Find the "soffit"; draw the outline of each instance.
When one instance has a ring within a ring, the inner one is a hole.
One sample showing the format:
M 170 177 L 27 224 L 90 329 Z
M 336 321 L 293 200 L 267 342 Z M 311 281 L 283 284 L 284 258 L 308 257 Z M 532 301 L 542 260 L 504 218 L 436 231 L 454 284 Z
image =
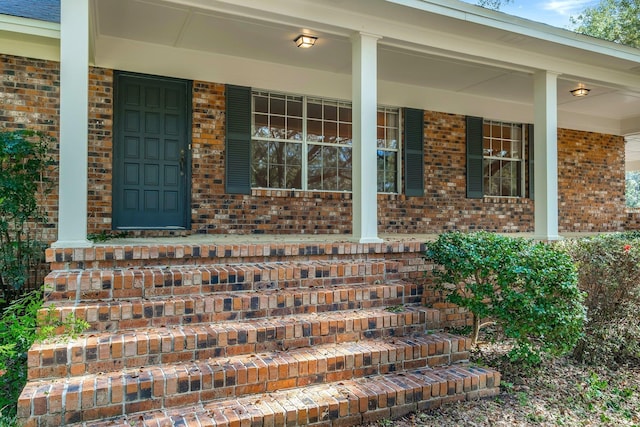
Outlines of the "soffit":
M 349 37 L 355 29 L 388 34 L 379 43 L 378 76 L 382 80 L 529 104 L 533 102 L 532 65 L 537 59 L 573 70 L 573 74 L 560 76 L 558 84 L 558 102 L 560 110 L 583 115 L 595 115 L 616 119 L 640 116 L 640 73 L 629 70 L 640 65 L 626 47 L 611 57 L 600 53 L 604 43 L 518 18 L 500 16 L 502 27 L 521 28 L 521 32 L 511 32 L 497 26 L 487 26 L 465 19 L 419 11 L 380 0 L 326 0 L 322 2 L 269 0 L 270 11 L 257 12 L 264 1 L 188 0 L 165 1 L 143 0 L 94 0 L 95 37 L 106 36 L 134 40 L 188 50 L 234 56 L 334 73 L 349 74 L 351 69 L 351 43 Z M 292 40 L 303 31 L 318 36 L 317 45 L 311 49 L 297 49 Z M 592 52 L 570 45 L 563 45 L 539 38 L 545 31 L 557 39 L 576 40 L 584 46 L 593 42 L 596 49 Z M 581 82 L 593 90 L 587 98 L 574 98 L 568 92 Z M 586 78 L 579 73 L 576 64 L 596 70 Z M 449 46 L 465 46 L 461 40 L 468 40 L 471 47 L 455 49 Z M 607 73 L 619 80 L 613 82 L 602 80 Z M 450 1 L 444 3 L 456 5 L 461 2 Z

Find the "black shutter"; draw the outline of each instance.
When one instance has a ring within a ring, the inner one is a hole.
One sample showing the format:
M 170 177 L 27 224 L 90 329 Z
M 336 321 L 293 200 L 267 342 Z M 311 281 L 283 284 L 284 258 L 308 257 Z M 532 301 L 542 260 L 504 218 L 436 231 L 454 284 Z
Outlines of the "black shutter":
M 528 148 L 528 169 L 529 177 L 528 175 L 529 183 L 529 198 L 534 201 L 534 125 L 530 123 L 527 127 L 527 139 L 526 143 Z
M 467 171 L 467 198 L 483 198 L 484 194 L 483 187 L 483 119 L 479 117 L 472 117 L 468 116 L 466 119 L 466 149 Z
M 251 188 L 251 88 L 227 85 L 225 93 L 226 109 L 225 170 L 225 187 L 227 193 L 236 194 L 250 194 Z
M 406 108 L 404 111 L 404 172 L 405 196 L 424 196 L 424 114 L 423 110 Z

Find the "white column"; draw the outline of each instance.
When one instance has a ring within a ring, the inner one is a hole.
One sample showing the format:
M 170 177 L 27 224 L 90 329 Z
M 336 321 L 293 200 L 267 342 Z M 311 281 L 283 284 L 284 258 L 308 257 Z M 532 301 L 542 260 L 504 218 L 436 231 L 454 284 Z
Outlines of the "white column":
M 92 246 L 87 239 L 87 191 L 88 127 L 88 75 L 89 53 L 88 47 L 89 29 L 89 0 L 61 0 L 61 35 L 60 82 L 60 133 L 58 239 L 52 246 L 57 247 L 81 247 Z
M 359 33 L 352 37 L 352 96 L 353 100 L 352 111 L 353 132 L 352 175 L 353 209 L 352 217 L 353 237 L 361 243 L 378 243 L 383 241 L 377 236 L 377 141 L 377 40 L 381 37 L 369 34 Z
M 558 232 L 558 159 L 557 136 L 557 74 L 546 71 L 539 71 L 534 76 L 534 156 L 535 160 L 534 169 L 535 203 L 535 238 L 541 240 L 556 240 L 560 239 Z

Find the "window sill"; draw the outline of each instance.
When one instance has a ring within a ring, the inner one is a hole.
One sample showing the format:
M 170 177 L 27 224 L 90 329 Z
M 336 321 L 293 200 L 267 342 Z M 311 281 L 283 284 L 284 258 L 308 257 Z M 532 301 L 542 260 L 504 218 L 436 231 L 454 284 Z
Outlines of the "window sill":
M 251 196 L 262 197 L 287 197 L 291 198 L 306 197 L 321 197 L 325 196 L 334 198 L 339 197 L 350 199 L 352 198 L 352 191 L 339 191 L 317 190 L 284 189 L 259 188 L 251 188 Z M 398 193 L 379 192 L 376 195 L 384 197 L 397 197 L 402 195 Z

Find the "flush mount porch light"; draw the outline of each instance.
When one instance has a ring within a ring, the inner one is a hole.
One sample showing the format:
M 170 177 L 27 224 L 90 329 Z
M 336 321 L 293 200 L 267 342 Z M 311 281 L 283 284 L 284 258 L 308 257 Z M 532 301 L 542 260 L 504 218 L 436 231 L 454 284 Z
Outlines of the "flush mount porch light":
M 591 90 L 581 85 L 580 86 L 574 89 L 570 90 L 570 92 L 573 96 L 580 97 L 587 96 L 589 93 L 590 91 Z
M 317 39 L 318 38 L 313 36 L 307 35 L 299 35 L 294 41 L 297 47 L 304 48 L 308 48 L 313 47 L 315 43 Z

